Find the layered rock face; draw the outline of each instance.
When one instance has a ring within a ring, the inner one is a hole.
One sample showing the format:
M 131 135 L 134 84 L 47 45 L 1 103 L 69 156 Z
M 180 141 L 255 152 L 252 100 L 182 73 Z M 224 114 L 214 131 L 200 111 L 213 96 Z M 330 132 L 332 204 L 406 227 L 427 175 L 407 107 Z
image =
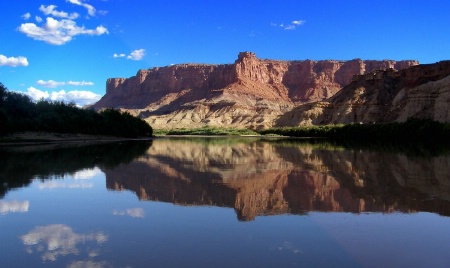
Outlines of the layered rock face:
M 352 82 L 328 100 L 299 106 L 281 116 L 275 124 L 281 126 L 312 125 L 345 123 L 369 123 L 402 122 L 410 118 L 430 119 L 442 122 L 450 122 L 450 61 L 443 61 L 434 64 L 420 65 L 397 71 L 391 69 L 383 71 L 379 70 L 368 74 L 354 76 Z
M 204 125 L 255 128 L 273 127 L 277 118 L 301 104 L 324 100 L 334 95 L 344 86 L 351 82 L 354 75 L 366 74 L 375 70 L 400 69 L 419 64 L 417 61 L 365 61 L 358 59 L 347 61 L 328 60 L 320 61 L 283 61 L 260 59 L 252 52 L 241 52 L 234 64 L 215 65 L 197 64 L 182 64 L 139 71 L 136 76 L 129 78 L 108 78 L 105 96 L 92 107 L 97 110 L 110 107 L 126 110 L 145 119 L 155 128 L 199 127 Z

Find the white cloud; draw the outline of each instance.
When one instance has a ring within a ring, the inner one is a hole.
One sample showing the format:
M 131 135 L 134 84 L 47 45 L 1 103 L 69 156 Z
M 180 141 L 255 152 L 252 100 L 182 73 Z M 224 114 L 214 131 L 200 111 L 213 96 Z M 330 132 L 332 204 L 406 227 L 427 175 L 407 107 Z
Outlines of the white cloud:
M 37 84 L 43 86 L 47 88 L 56 88 L 56 87 L 65 85 L 65 82 L 59 82 L 52 80 L 45 81 L 43 80 L 39 80 L 38 79 Z
M 48 99 L 47 98 L 49 97 L 49 93 L 47 92 L 42 91 L 37 89 L 33 87 L 29 87 L 27 90 L 27 91 L 28 92 L 24 93 L 34 100 Z
M 116 58 L 126 57 L 126 55 L 122 53 L 120 54 L 115 53 L 114 52 L 113 57 Z
M 31 15 L 30 13 L 25 13 L 25 14 L 21 16 L 24 20 L 26 20 L 30 19 Z
M 43 20 L 41 17 L 37 16 L 35 16 L 35 18 L 36 22 L 41 23 Z
M 271 22 L 270 25 L 274 27 L 280 27 L 286 30 L 295 30 L 297 27 L 302 25 L 305 24 L 306 21 L 304 20 L 295 20 L 290 23 L 291 24 L 286 25 L 283 23 L 279 24 Z
M 16 57 L 7 57 L 3 55 L 0 54 L 0 66 L 10 66 L 14 67 L 21 66 L 28 66 L 29 64 L 27 58 L 22 56 Z
M 86 104 L 92 103 L 92 101 L 98 101 L 101 97 L 100 95 L 89 91 L 81 91 L 73 90 L 75 91 L 70 91 L 66 93 L 63 91 L 62 90 L 63 94 L 62 94 L 64 97 L 65 98 L 70 101 L 77 101 Z
M 89 15 L 91 16 L 95 16 L 96 10 L 93 6 L 82 2 L 83 1 L 77 0 L 66 0 L 66 2 L 69 2 L 73 4 L 81 6 L 87 9 Z
M 47 88 L 55 88 L 59 86 L 69 85 L 72 86 L 93 86 L 94 84 L 93 82 L 79 81 L 78 81 L 58 82 L 53 80 L 43 81 L 45 80 L 39 80 L 38 79 L 37 84 L 43 86 Z
M 61 224 L 52 224 L 54 225 L 39 226 L 19 238 L 26 247 L 26 251 L 30 253 L 35 253 L 42 254 L 41 257 L 43 261 L 56 261 L 60 256 L 75 255 L 80 255 L 80 250 L 78 249 L 78 245 L 88 242 L 95 242 L 98 246 L 108 241 L 108 236 L 101 232 L 83 234 L 75 233 L 71 227 Z
M 18 29 L 19 31 L 36 40 L 43 41 L 49 44 L 56 45 L 61 45 L 71 41 L 74 36 L 81 35 L 100 35 L 109 33 L 107 29 L 103 26 L 99 26 L 94 29 L 87 29 L 83 26 L 77 26 L 75 21 L 67 19 L 63 19 L 59 21 L 50 17 L 46 17 L 46 23 L 40 27 L 33 23 L 26 23 L 22 24 Z
M 118 54 L 116 53 L 113 54 L 113 58 L 120 58 L 125 57 L 130 60 L 133 60 L 138 61 L 142 59 L 145 55 L 145 49 L 138 49 L 133 51 L 128 55 L 127 55 L 123 53 Z
M 19 212 L 21 213 L 28 212 L 29 208 L 29 201 L 4 201 L 0 200 L 0 215 L 2 215 L 10 213 L 15 213 Z
M 303 25 L 306 21 L 302 20 L 296 20 L 292 21 L 290 25 L 284 26 L 285 31 L 286 30 L 295 30 L 297 26 L 299 26 Z
M 296 25 L 302 25 L 307 21 L 301 20 L 296 20 L 291 22 L 293 23 L 291 24 Z
M 66 91 L 62 90 L 58 92 L 52 92 L 50 96 L 51 101 L 52 100 L 61 100 L 67 102 L 74 102 L 76 105 L 81 107 L 98 101 L 101 97 L 100 95 L 89 91 L 77 91 L 77 90 L 65 92 Z
M 25 93 L 27 95 L 34 100 L 37 101 L 42 99 L 52 101 L 63 101 L 67 103 L 73 102 L 79 107 L 83 107 L 83 106 L 97 102 L 101 97 L 100 95 L 90 91 L 81 91 L 75 90 L 66 92 L 65 90 L 55 91 L 50 92 L 46 91 L 42 91 L 33 87 L 29 87 Z
M 287 25 L 287 26 L 283 28 L 286 30 L 293 30 L 297 27 L 294 25 Z
M 75 86 L 93 86 L 94 84 L 93 82 L 89 82 L 83 81 L 79 82 L 75 81 L 69 81 L 65 84 Z
M 68 14 L 67 12 L 57 11 L 56 10 L 57 6 L 55 5 L 51 5 L 47 6 L 41 5 L 39 9 L 42 12 L 46 15 L 51 15 L 55 17 L 61 18 L 65 18 L 73 20 L 79 17 L 79 14 L 75 12 L 75 13 Z
M 144 57 L 145 53 L 145 49 L 137 49 L 139 50 L 134 50 L 134 51 L 130 53 L 131 54 L 127 56 L 127 59 L 139 61 L 137 60 L 140 60 Z

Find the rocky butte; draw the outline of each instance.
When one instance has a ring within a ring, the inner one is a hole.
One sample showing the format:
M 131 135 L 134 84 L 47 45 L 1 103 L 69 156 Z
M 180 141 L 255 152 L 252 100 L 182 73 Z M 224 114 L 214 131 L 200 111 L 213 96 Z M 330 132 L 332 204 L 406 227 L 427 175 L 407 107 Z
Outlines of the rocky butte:
M 419 64 L 415 60 L 400 61 L 386 60 L 379 61 L 355 59 L 347 61 L 331 60 L 311 61 L 313 60 L 289 61 L 259 59 L 253 52 L 241 52 L 233 64 L 210 65 L 206 64 L 183 64 L 138 71 L 137 75 L 130 78 L 109 78 L 106 83 L 106 94 L 92 107 L 97 110 L 110 107 L 128 111 L 143 118 L 156 129 L 169 128 L 212 126 L 220 126 L 259 129 L 279 125 L 311 124 L 319 121 L 319 113 L 325 110 L 312 105 L 331 107 L 329 103 L 320 103 L 332 97 L 348 84 L 356 84 L 355 80 L 366 81 L 365 74 L 384 76 L 374 72 L 380 70 L 386 70 L 391 73 Z M 404 100 L 399 97 L 397 102 Z M 306 104 L 306 108 L 299 108 Z M 295 121 L 289 123 L 290 118 Z

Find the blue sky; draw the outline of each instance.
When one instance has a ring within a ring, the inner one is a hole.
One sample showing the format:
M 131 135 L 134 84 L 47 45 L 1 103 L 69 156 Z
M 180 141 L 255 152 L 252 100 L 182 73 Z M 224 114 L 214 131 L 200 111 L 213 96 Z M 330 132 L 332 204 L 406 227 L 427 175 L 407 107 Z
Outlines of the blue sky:
M 134 76 L 138 70 L 180 63 L 208 63 L 212 64 L 233 63 L 240 51 L 253 51 L 258 57 L 283 60 L 328 59 L 348 60 L 356 58 L 369 59 L 415 59 L 422 63 L 432 63 L 450 58 L 450 0 L 403 0 L 399 1 L 327 0 L 207 1 L 111 0 L 6 0 L 0 2 L 0 81 L 10 90 L 24 92 L 37 99 L 42 98 L 57 100 L 74 101 L 80 105 L 96 101 L 105 93 L 106 78 Z

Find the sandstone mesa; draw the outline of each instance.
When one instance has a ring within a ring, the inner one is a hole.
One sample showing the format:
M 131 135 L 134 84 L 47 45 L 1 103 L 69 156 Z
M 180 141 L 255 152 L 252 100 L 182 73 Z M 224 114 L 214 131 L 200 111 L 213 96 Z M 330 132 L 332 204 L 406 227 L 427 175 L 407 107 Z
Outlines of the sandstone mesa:
M 398 61 L 388 60 L 377 61 L 356 59 L 347 61 L 329 60 L 314 61 L 310 60 L 288 61 L 260 59 L 252 52 L 241 52 L 234 64 L 184 64 L 140 70 L 135 76 L 128 78 L 109 78 L 106 83 L 106 94 L 92 108 L 98 110 L 110 107 L 127 111 L 144 119 L 156 129 L 186 128 L 212 126 L 260 129 L 275 126 L 291 126 L 334 123 L 403 121 L 410 117 L 430 118 L 435 120 L 450 122 L 450 113 L 448 107 L 450 100 L 450 61 L 445 61 L 434 64 L 422 65 L 413 60 Z

